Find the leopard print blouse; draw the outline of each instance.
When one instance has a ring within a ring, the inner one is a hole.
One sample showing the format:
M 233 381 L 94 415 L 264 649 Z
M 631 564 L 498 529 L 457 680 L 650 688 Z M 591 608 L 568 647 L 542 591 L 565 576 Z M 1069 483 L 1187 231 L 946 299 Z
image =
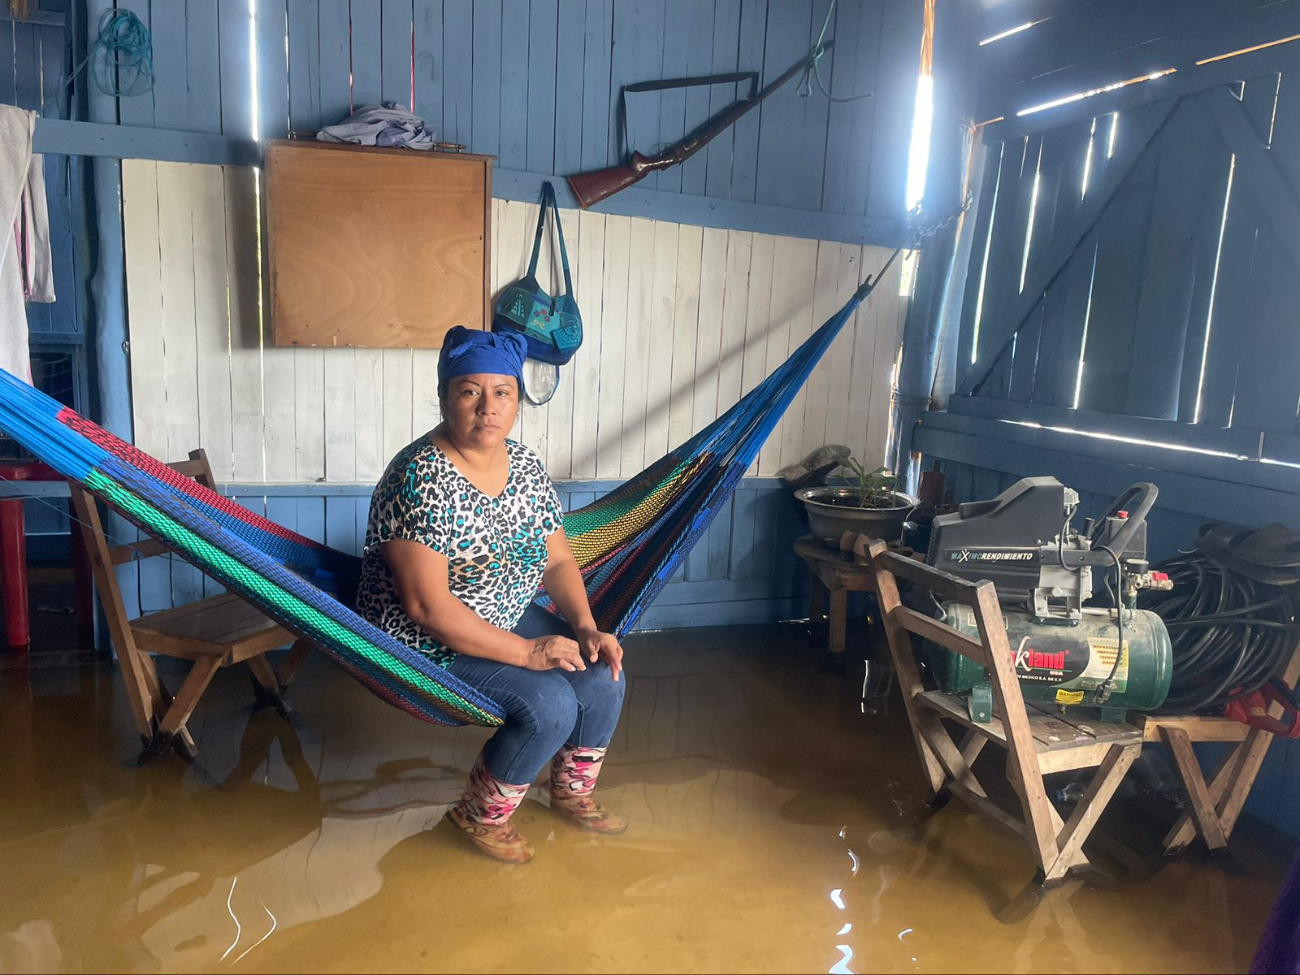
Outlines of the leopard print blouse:
M 488 622 L 507 631 L 515 626 L 537 593 L 547 561 L 546 539 L 563 525 L 559 496 L 537 455 L 521 444 L 508 439 L 509 475 L 503 492 L 494 499 L 471 484 L 426 434 L 399 452 L 389 465 L 372 495 L 357 600 L 358 611 L 370 622 L 445 668 L 459 655 L 439 642 L 403 611 L 391 570 L 381 552 L 381 543 L 398 538 L 419 542 L 448 558 L 450 592 Z

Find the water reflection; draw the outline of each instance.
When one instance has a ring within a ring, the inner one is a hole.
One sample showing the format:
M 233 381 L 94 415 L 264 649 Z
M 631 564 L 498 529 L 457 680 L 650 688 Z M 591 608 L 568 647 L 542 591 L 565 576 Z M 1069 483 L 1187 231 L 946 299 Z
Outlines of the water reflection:
M 222 672 L 195 718 L 201 761 L 188 768 L 171 759 L 136 770 L 130 716 L 116 675 L 88 669 L 6 682 L 0 704 L 0 971 L 34 971 L 627 971 L 976 970 L 1244 970 L 1283 869 L 1242 838 L 1233 841 L 1249 870 L 1191 861 L 1170 863 L 1141 885 L 1095 890 L 1077 885 L 1049 894 L 1022 923 L 1001 926 L 992 915 L 1033 874 L 1026 850 L 954 805 L 927 821 L 915 755 L 902 716 L 860 714 L 857 684 L 821 670 L 798 643 L 759 630 L 725 634 L 631 640 L 637 675 L 603 781 L 608 801 L 632 822 L 624 837 L 596 838 L 570 830 L 536 789 L 520 808 L 519 824 L 539 853 L 524 870 L 486 862 L 440 821 L 487 732 L 427 727 L 384 705 L 322 661 L 311 661 L 296 686 L 298 724 L 247 709 L 247 681 L 237 672 Z

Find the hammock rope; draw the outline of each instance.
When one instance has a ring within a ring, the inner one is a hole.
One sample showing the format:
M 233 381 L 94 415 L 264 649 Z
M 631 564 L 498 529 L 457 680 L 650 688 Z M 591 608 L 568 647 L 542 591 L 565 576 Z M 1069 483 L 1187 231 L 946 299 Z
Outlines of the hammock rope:
M 250 601 L 295 634 L 308 639 L 380 698 L 430 723 L 501 725 L 505 711 L 495 702 L 356 614 L 351 607 L 361 560 L 293 532 L 182 475 L 8 373 L 0 369 L 0 428 L 62 475 L 77 482 L 189 562 Z M 590 506 L 565 514 L 564 526 L 586 583 L 595 618 L 602 628 L 621 636 L 631 629 L 713 520 L 830 344 L 897 257 L 897 250 L 877 275 L 866 280 L 842 307 L 769 376 L 705 429 Z M 536 601 L 554 611 L 544 594 Z

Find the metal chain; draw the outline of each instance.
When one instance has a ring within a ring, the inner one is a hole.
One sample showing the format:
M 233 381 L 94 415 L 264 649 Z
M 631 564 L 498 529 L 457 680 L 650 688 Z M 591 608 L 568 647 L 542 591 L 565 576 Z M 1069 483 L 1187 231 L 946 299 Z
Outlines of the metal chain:
M 954 224 L 971 207 L 973 196 L 968 190 L 961 204 L 941 219 L 928 224 L 920 222 L 924 214 L 920 203 L 907 213 L 905 220 L 907 231 L 907 248 L 916 250 L 925 239 L 930 238 Z

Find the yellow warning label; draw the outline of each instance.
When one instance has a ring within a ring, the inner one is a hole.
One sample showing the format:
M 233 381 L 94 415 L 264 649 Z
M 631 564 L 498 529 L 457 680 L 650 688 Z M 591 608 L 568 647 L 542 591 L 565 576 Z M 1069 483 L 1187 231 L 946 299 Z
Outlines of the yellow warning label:
M 1055 695 L 1056 702 L 1061 704 L 1072 705 L 1080 704 L 1083 700 L 1085 695 L 1083 691 L 1070 691 L 1058 688 Z
M 1111 676 L 1112 668 L 1114 672 L 1115 689 L 1120 692 L 1125 691 L 1129 672 L 1130 644 L 1126 639 L 1124 646 L 1123 655 L 1117 668 L 1115 664 L 1118 647 L 1116 639 L 1088 638 L 1090 654 L 1089 662 L 1080 677 L 1086 679 L 1103 680 Z

